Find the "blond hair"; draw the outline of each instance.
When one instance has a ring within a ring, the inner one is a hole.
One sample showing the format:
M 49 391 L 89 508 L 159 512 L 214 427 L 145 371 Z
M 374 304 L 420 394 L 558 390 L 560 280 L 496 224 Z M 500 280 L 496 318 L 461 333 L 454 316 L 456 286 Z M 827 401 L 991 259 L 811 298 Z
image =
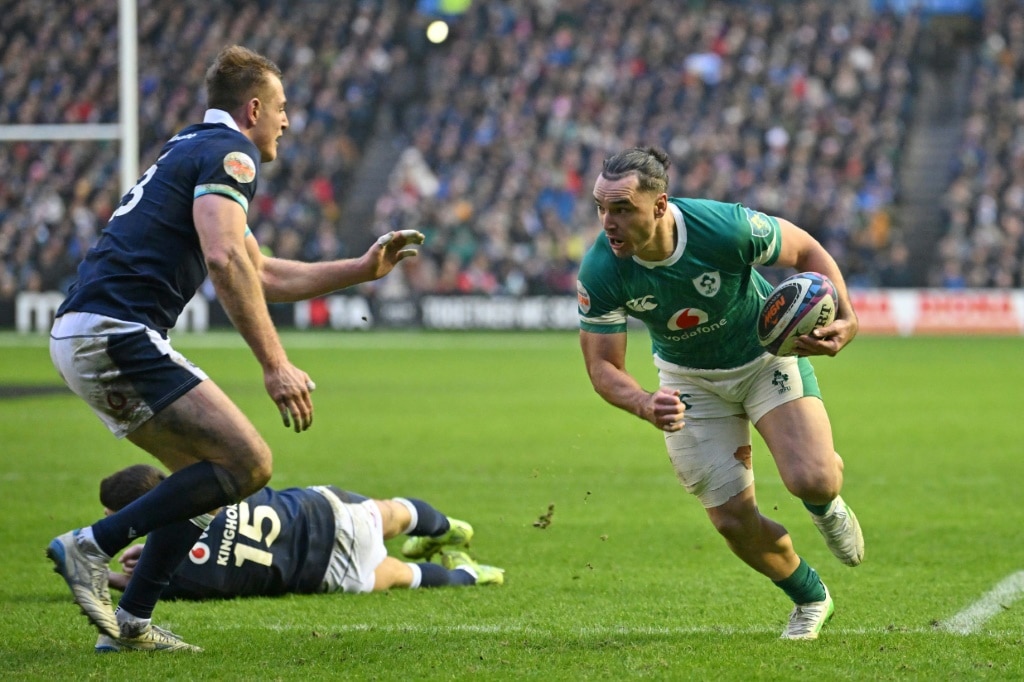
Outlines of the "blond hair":
M 223 49 L 208 69 L 205 80 L 209 107 L 233 112 L 246 103 L 253 96 L 264 96 L 270 74 L 281 78 L 281 70 L 273 61 L 247 48 L 237 45 L 233 45 Z

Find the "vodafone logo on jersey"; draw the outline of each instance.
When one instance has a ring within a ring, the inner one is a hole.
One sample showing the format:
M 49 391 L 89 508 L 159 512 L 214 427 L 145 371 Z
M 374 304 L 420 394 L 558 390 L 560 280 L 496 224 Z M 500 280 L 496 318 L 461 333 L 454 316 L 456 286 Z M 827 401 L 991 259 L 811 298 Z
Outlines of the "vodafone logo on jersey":
M 708 315 L 705 311 L 694 308 L 684 308 L 671 316 L 668 322 L 668 328 L 673 331 L 685 330 L 707 323 L 708 319 Z
M 189 553 L 189 558 L 192 563 L 199 565 L 205 564 L 210 558 L 211 554 L 209 546 L 202 542 L 197 542 L 192 548 Z

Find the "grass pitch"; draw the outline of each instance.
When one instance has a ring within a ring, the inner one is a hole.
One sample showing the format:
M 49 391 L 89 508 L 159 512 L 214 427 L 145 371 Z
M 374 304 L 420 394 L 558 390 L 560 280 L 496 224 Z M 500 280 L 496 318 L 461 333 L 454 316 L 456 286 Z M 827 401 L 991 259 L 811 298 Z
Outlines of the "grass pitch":
M 396 591 L 369 595 L 296 596 L 203 603 L 161 603 L 155 619 L 207 649 L 200 655 L 94 655 L 95 634 L 43 556 L 51 537 L 99 518 L 98 479 L 119 467 L 151 459 L 129 443 L 116 441 L 78 399 L 59 387 L 43 338 L 0 335 L 0 392 L 17 396 L 0 399 L 0 533 L 5 552 L 0 587 L 0 679 L 509 679 L 834 679 L 1024 679 L 1024 548 L 1022 525 L 1024 340 L 1017 338 L 859 339 L 838 358 L 814 361 L 848 477 L 843 494 L 862 520 L 867 544 L 865 564 L 852 570 L 832 559 L 799 502 L 786 492 L 762 443 L 754 440 L 759 506 L 788 527 L 799 552 L 820 572 L 836 599 L 837 615 L 816 643 L 778 640 L 791 605 L 780 591 L 735 559 L 707 522 L 700 505 L 677 485 L 657 430 L 603 403 L 587 382 L 575 334 L 286 333 L 291 358 L 317 381 L 315 425 L 303 435 L 285 429 L 264 390 L 257 364 L 235 334 L 175 337 L 175 345 L 212 376 L 255 422 L 275 450 L 274 487 L 330 483 L 374 496 L 415 495 L 476 526 L 472 552 L 482 561 L 507 568 L 507 585 L 497 588 Z M 629 367 L 650 389 L 655 381 L 645 334 L 631 336 Z

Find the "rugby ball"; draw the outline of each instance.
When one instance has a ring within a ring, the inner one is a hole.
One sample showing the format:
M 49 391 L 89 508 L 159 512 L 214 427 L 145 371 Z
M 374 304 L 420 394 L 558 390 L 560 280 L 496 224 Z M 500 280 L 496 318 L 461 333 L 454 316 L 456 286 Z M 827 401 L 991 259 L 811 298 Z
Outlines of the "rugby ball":
M 813 272 L 802 272 L 789 277 L 781 282 L 770 294 L 762 306 L 758 317 L 757 332 L 760 344 L 769 352 L 778 356 L 795 355 L 794 345 L 797 338 L 809 333 L 814 329 L 829 325 L 835 318 L 837 306 L 835 286 L 826 276 Z

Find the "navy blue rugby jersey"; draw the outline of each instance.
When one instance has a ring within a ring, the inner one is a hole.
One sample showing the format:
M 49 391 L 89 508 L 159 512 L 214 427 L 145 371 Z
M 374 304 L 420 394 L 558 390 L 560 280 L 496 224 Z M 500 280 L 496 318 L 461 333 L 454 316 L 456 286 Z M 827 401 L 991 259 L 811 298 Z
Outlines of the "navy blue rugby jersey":
M 97 242 L 87 253 L 78 270 L 77 279 L 57 314 L 73 311 L 95 313 L 121 320 L 138 322 L 164 333 L 174 325 L 182 310 L 205 279 L 207 272 L 193 218 L 193 200 L 211 192 L 236 200 L 246 212 L 257 188 L 260 155 L 255 145 L 239 131 L 221 123 L 204 122 L 185 128 L 166 143 L 157 160 L 125 195 Z
M 315 593 L 320 591 L 335 542 L 336 528 L 334 513 L 328 500 L 319 492 L 306 488 L 291 488 L 278 491 L 265 488 L 238 504 L 225 507 L 193 547 L 189 555 L 179 566 L 163 596 L 172 599 L 215 599 L 245 596 L 273 596 L 289 593 Z

